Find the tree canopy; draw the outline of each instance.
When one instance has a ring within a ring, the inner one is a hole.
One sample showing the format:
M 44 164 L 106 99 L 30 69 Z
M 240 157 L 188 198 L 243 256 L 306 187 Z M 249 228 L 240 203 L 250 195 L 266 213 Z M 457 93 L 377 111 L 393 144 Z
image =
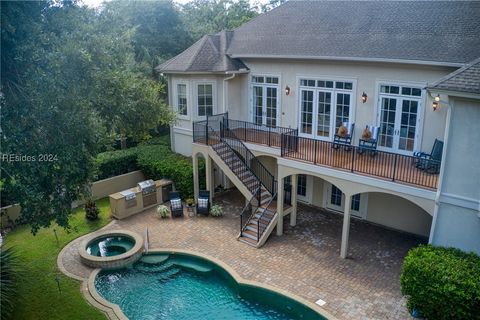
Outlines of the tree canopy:
M 237 27 L 257 15 L 259 9 L 251 6 L 247 0 L 195 0 L 182 6 L 170 1 L 113 1 L 105 3 L 99 10 L 91 9 L 74 0 L 45 0 L 41 1 L 1 1 L 1 68 L 0 107 L 2 159 L 0 183 L 3 203 L 19 203 L 22 208 L 22 221 L 31 225 L 33 232 L 54 222 L 67 228 L 72 202 L 88 195 L 88 185 L 94 177 L 95 168 L 93 159 L 100 150 L 105 150 L 115 139 L 129 137 L 140 141 L 159 126 L 171 123 L 176 118 L 165 100 L 166 89 L 153 70 L 161 62 L 181 52 L 203 35 Z

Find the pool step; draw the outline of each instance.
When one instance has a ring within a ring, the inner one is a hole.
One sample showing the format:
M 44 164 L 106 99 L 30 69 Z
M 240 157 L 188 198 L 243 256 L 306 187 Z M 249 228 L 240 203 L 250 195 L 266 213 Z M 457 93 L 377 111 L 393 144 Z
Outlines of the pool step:
M 151 273 L 159 273 L 168 271 L 168 270 L 173 268 L 176 266 L 171 262 L 155 264 L 149 263 L 140 262 L 135 265 L 135 269 L 136 269 L 142 272 Z
M 178 261 L 173 261 L 174 265 L 188 269 L 199 272 L 204 273 L 210 272 L 214 269 L 213 268 L 207 265 L 201 263 L 195 262 L 182 261 L 176 260 Z
M 149 254 L 141 257 L 139 261 L 144 263 L 147 264 L 157 264 L 161 263 L 165 261 L 169 258 L 169 255 L 167 254 Z
M 175 276 L 181 272 L 181 269 L 174 267 L 173 267 L 162 273 L 158 275 L 158 281 L 163 282 L 170 280 Z

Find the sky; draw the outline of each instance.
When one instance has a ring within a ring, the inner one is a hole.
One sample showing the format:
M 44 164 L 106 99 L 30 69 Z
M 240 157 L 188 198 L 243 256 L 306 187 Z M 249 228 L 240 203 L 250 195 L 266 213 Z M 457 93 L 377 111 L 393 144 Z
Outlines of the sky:
M 90 7 L 97 7 L 105 0 L 82 0 L 83 3 Z M 249 0 L 251 4 L 259 4 L 257 3 L 263 4 L 268 3 L 268 0 Z M 173 1 L 180 4 L 184 4 L 190 1 L 191 0 L 175 0 Z M 109 1 L 111 0 L 107 0 Z

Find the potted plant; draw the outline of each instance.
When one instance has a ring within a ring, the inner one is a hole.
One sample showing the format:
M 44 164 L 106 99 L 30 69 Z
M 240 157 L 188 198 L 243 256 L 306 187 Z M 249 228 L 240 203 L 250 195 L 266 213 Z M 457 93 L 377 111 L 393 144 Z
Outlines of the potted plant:
M 219 205 L 214 205 L 211 207 L 210 214 L 214 217 L 221 217 L 223 214 L 223 207 Z
M 169 208 L 167 206 L 163 205 L 159 205 L 156 210 L 157 213 L 160 218 L 167 218 L 170 212 Z
M 185 200 L 187 206 L 189 207 L 193 207 L 195 204 L 195 203 L 194 199 L 190 198 L 188 198 L 187 200 L 186 198 L 186 202 Z
M 92 221 L 96 220 L 97 219 L 100 211 L 97 207 L 95 202 L 93 200 L 89 199 L 85 204 L 85 215 L 87 220 Z

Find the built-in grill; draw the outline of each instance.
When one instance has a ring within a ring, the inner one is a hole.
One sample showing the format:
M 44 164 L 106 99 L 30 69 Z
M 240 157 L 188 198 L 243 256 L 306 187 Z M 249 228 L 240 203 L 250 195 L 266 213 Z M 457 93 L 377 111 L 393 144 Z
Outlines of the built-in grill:
M 153 205 L 157 203 L 156 194 L 156 185 L 154 181 L 150 179 L 151 180 L 146 180 L 138 183 L 137 186 L 142 193 L 143 205 L 143 207 L 147 207 Z
M 122 195 L 125 196 L 125 206 L 126 208 L 130 208 L 135 206 L 137 205 L 136 194 L 136 193 L 130 190 L 126 190 L 121 192 Z

